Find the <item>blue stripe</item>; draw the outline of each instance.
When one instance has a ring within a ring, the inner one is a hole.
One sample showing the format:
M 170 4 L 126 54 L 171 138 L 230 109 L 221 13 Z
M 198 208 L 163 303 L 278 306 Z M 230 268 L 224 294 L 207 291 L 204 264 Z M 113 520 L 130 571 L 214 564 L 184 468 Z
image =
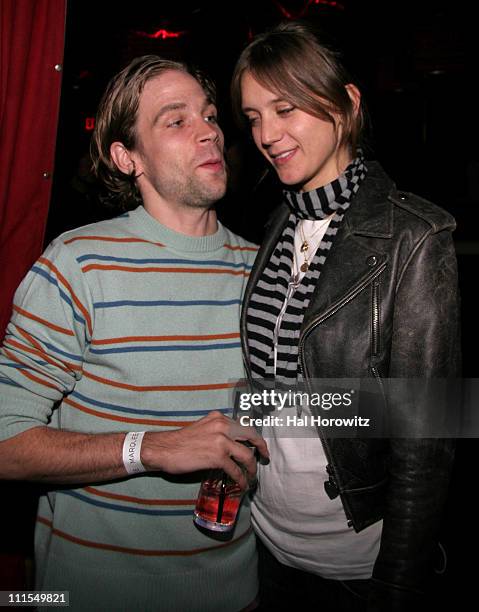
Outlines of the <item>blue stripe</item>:
M 8 367 L 21 370 L 28 369 L 28 368 L 26 365 L 14 363 L 1 363 L 2 367 Z
M 2 363 L 2 367 L 9 367 L 21 370 L 30 370 L 31 368 L 30 366 L 25 364 L 7 363 Z M 22 356 L 23 355 L 36 364 L 42 366 L 49 366 L 52 365 L 43 360 L 34 358 L 30 355 L 24 355 L 22 352 Z
M 15 387 L 21 387 L 19 384 L 14 381 L 11 380 L 11 379 L 3 377 L 0 377 L 0 383 L 2 384 L 9 385 Z
M 107 302 L 96 302 L 93 304 L 94 308 L 110 308 L 126 306 L 146 307 L 165 306 L 219 306 L 240 305 L 242 300 L 236 299 L 231 300 L 189 300 L 185 301 L 165 300 L 144 301 L 136 300 L 123 300 Z
M 74 354 L 68 353 L 59 349 L 50 343 L 44 342 L 45 346 L 52 351 L 61 355 L 69 358 L 73 360 L 81 362 L 83 361 L 83 357 Z
M 193 506 L 189 509 L 173 510 L 154 510 L 139 508 L 133 508 L 119 505 L 90 498 L 75 491 L 71 491 L 61 490 L 56 493 L 67 495 L 87 503 L 98 507 L 105 508 L 116 511 L 153 516 L 192 516 L 193 512 L 192 510 Z
M 69 396 L 77 398 L 92 405 L 111 410 L 128 414 L 138 415 L 153 416 L 157 417 L 162 416 L 180 417 L 189 416 L 205 416 L 210 413 L 213 409 L 207 410 L 153 410 L 145 410 L 117 405 L 100 401 L 86 396 L 74 390 Z M 230 415 L 232 412 L 232 408 L 220 408 L 215 409 L 224 414 Z
M 136 259 L 138 258 L 116 257 L 107 255 L 91 254 L 86 254 L 76 258 L 79 263 L 84 261 L 93 260 L 139 264 L 178 264 L 183 265 L 187 264 L 209 266 L 213 265 L 234 268 L 242 268 L 251 270 L 252 266 L 244 262 L 237 263 L 231 262 L 226 262 L 222 260 L 196 260 L 172 258 L 155 258 L 151 259 L 147 258 Z
M 96 354 L 110 354 L 123 353 L 146 352 L 177 351 L 200 351 L 216 349 L 220 349 L 241 348 L 241 342 L 235 342 L 237 343 L 225 344 L 195 345 L 181 345 L 159 346 L 144 346 L 132 347 L 132 346 L 120 348 L 104 349 L 91 349 L 90 352 Z
M 67 386 L 61 381 L 55 379 L 53 383 L 51 378 L 45 374 L 41 373 L 35 372 L 35 376 L 39 376 L 44 378 L 45 382 L 49 382 L 51 384 L 57 383 L 61 388 L 56 390 L 61 392 L 62 388 L 64 393 L 68 392 Z M 32 368 L 26 365 L 15 364 L 5 363 L 1 363 L 2 367 L 9 367 L 17 369 L 21 371 L 24 370 L 30 371 Z M 29 356 L 28 358 L 38 365 L 47 367 L 51 365 L 44 361 L 34 359 Z M 28 390 L 28 388 L 20 384 L 17 385 L 17 386 Z M 36 384 L 36 380 L 32 382 Z
M 61 289 L 57 280 L 55 277 L 50 276 L 50 274 L 37 266 L 32 266 L 31 271 L 36 273 L 45 278 L 49 282 L 58 288 L 60 295 L 65 302 L 70 306 L 73 313 L 74 318 L 79 322 L 85 325 L 85 320 L 77 314 L 75 310 L 72 302 L 69 296 Z

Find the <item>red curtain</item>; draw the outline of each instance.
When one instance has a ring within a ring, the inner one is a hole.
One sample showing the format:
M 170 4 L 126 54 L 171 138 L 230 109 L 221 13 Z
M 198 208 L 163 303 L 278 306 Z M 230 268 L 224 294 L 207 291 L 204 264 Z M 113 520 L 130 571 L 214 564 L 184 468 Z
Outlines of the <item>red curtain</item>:
M 20 281 L 41 252 L 51 190 L 63 59 L 66 0 L 0 0 L 0 341 L 10 316 L 13 294 Z M 25 589 L 29 582 L 25 558 L 31 546 L 33 520 L 31 516 L 35 501 L 33 493 L 19 485 L 0 483 L 3 500 L 0 512 L 0 589 Z
M 51 186 L 63 64 L 66 0 L 0 0 L 0 340 L 10 316 L 13 294 L 20 281 L 42 250 Z

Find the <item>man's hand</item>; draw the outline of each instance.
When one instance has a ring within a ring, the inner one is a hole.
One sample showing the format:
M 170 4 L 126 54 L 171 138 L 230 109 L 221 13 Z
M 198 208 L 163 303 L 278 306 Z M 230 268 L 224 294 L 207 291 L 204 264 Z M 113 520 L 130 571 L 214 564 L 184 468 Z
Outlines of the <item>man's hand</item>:
M 214 411 L 191 425 L 169 432 L 147 432 L 142 442 L 141 460 L 147 471 L 162 471 L 173 474 L 186 473 L 209 468 L 221 468 L 244 489 L 248 487 L 247 479 L 238 463 L 245 467 L 249 480 L 254 479 L 256 472 L 256 460 L 251 450 L 238 441 L 248 441 L 255 446 L 263 457 L 269 460 L 269 454 L 265 440 L 251 427 L 243 426 L 218 412 Z

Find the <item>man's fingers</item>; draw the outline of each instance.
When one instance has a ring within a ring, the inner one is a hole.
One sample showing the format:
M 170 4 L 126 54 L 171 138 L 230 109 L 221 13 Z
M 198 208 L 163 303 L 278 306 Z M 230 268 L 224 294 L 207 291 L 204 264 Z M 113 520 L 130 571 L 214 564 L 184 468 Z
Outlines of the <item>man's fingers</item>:
M 224 460 L 223 469 L 234 481 L 238 483 L 242 490 L 247 490 L 249 485 L 248 486 L 248 481 L 242 468 L 234 461 L 230 458 Z
M 267 459 L 271 458 L 270 457 L 267 445 L 264 439 L 253 427 L 247 426 L 243 426 L 239 423 L 235 421 L 231 421 L 231 424 L 229 432 L 229 436 L 234 439 L 247 441 L 256 447 L 261 455 Z
M 266 441 L 261 437 L 257 437 L 259 438 L 249 439 L 249 440 L 256 448 L 262 456 L 263 457 L 269 460 L 270 456 Z

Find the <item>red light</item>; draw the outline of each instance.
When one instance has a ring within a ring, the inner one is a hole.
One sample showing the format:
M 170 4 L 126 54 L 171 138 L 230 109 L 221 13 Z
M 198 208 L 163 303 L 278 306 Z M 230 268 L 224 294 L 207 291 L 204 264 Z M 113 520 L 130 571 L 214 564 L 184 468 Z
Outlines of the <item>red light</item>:
M 147 33 L 139 31 L 135 32 L 136 34 L 140 36 L 149 38 L 156 39 L 160 38 L 164 40 L 170 38 L 178 38 L 183 35 L 184 32 L 171 32 L 164 29 L 160 29 L 152 34 Z
M 304 3 L 303 8 L 298 11 L 294 14 L 290 12 L 277 0 L 273 0 L 278 10 L 282 13 L 283 17 L 290 19 L 298 19 L 304 17 L 309 8 L 312 4 L 328 6 L 340 10 L 344 10 L 344 5 L 339 2 L 332 0 L 308 0 Z
M 315 0 L 315 4 L 321 4 L 333 7 L 333 8 L 337 8 L 341 10 L 344 10 L 344 5 L 338 2 L 329 0 Z
M 95 126 L 95 117 L 86 117 L 85 120 L 85 130 L 88 131 L 93 131 Z

